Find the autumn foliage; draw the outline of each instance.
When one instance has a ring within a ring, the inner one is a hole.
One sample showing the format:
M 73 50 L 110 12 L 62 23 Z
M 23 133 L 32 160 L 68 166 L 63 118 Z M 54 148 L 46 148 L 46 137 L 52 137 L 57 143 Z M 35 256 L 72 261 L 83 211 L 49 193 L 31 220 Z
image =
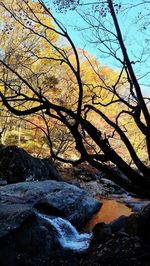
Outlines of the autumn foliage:
M 0 30 L 1 42 L 0 76 L 1 106 L 1 144 L 16 144 L 35 154 L 45 156 L 50 155 L 53 159 L 71 163 L 75 165 L 85 161 L 100 170 L 104 171 L 113 180 L 129 189 L 139 191 L 139 187 L 144 183 L 149 185 L 149 175 L 150 171 L 148 166 L 149 156 L 149 140 L 148 117 L 149 111 L 143 99 L 140 102 L 141 93 L 127 54 L 125 54 L 125 62 L 119 72 L 103 65 L 86 51 L 76 48 L 63 25 L 54 18 L 50 10 L 40 1 L 35 2 L 30 0 L 6 1 L 0 1 L 0 10 L 2 26 Z M 114 16 L 112 3 L 110 3 L 111 14 Z M 120 46 L 124 44 L 119 34 Z M 118 175 L 116 168 L 123 173 Z M 124 45 L 122 49 L 124 53 Z

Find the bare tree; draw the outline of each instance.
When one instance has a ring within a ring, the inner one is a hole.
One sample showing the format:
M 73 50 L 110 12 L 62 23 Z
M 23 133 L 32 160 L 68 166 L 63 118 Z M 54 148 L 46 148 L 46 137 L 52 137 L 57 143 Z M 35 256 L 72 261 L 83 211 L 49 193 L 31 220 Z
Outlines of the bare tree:
M 133 120 L 141 134 L 146 138 L 147 152 L 149 156 L 150 132 L 150 117 L 148 108 L 142 95 L 140 86 L 136 77 L 124 43 L 112 1 L 108 1 L 108 10 L 110 13 L 116 30 L 115 37 L 123 55 L 121 72 L 114 81 L 108 83 L 103 75 L 93 67 L 91 61 L 87 59 L 96 76 L 99 80 L 99 87 L 84 81 L 82 77 L 80 57 L 76 48 L 63 25 L 54 17 L 50 11 L 42 1 L 37 1 L 40 8 L 40 18 L 37 14 L 32 6 L 30 1 L 18 1 L 18 7 L 11 5 L 7 5 L 6 1 L 0 2 L 0 6 L 12 17 L 15 22 L 22 27 L 35 38 L 39 38 L 41 43 L 44 41 L 50 48 L 53 54 L 45 56 L 51 66 L 53 62 L 57 62 L 58 66 L 72 73 L 73 79 L 77 92 L 77 100 L 72 104 L 68 106 L 61 101 L 54 101 L 42 87 L 42 82 L 40 85 L 27 77 L 30 77 L 16 67 L 16 62 L 11 62 L 5 59 L 0 59 L 0 64 L 9 74 L 9 78 L 5 79 L 1 76 L 1 81 L 5 87 L 5 93 L 0 92 L 0 95 L 3 103 L 9 111 L 18 116 L 28 116 L 35 113 L 40 112 L 63 125 L 72 137 L 74 141 L 76 149 L 80 156 L 77 160 L 66 160 L 74 165 L 86 161 L 98 169 L 105 172 L 109 178 L 128 189 L 145 195 L 149 195 L 150 181 L 149 177 L 150 171 L 149 167 L 140 159 L 119 120 L 123 114 L 128 114 Z M 136 168 L 132 168 L 130 164 L 121 156 L 116 152 L 110 140 L 116 135 L 126 148 Z M 125 106 L 117 115 L 114 121 L 104 113 L 104 107 L 111 106 L 116 102 L 119 109 L 120 105 Z M 95 115 L 101 124 L 102 119 L 112 130 L 111 136 L 105 133 L 106 130 L 97 128 L 90 118 L 92 111 Z M 107 101 L 102 102 L 102 88 L 111 95 Z M 42 17 L 48 16 L 52 20 L 55 27 L 43 22 Z M 50 139 L 52 153 L 54 158 L 64 161 L 64 158 L 60 158 L 57 153 L 53 150 L 53 144 Z M 34 54 L 33 59 L 42 60 L 46 58 L 34 50 Z M 108 162 L 119 169 L 122 174 L 118 174 L 113 167 L 108 167 Z M 88 99 L 84 96 L 85 88 L 91 92 Z M 53 32 L 59 36 L 58 40 L 51 38 Z M 127 86 L 129 94 L 123 93 L 123 86 Z M 32 50 L 27 49 L 28 56 L 33 54 Z M 64 84 L 60 83 L 61 89 L 64 90 Z M 64 48 L 61 43 L 65 44 Z M 124 82 L 124 74 L 126 78 Z M 13 75 L 14 79 L 10 79 Z

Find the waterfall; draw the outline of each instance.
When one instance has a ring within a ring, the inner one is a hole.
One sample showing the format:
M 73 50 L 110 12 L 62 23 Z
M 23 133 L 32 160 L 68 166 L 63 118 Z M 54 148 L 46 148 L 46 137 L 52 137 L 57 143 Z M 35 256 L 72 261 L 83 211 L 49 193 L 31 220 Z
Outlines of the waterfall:
M 92 233 L 82 233 L 80 234 L 72 224 L 67 220 L 63 218 L 59 217 L 53 217 L 51 218 L 50 216 L 41 214 L 38 214 L 39 216 L 49 222 L 55 229 L 57 233 L 56 232 L 56 236 L 62 248 L 67 249 L 68 249 L 79 252 L 86 250 L 89 246 L 92 239 Z

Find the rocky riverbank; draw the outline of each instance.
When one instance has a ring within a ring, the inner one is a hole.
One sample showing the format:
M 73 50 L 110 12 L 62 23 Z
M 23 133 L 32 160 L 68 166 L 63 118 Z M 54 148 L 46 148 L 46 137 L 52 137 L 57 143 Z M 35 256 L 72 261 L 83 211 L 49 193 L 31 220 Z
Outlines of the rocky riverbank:
M 50 216 L 60 217 L 65 218 L 73 224 L 77 228 L 82 228 L 90 217 L 99 210 L 102 204 L 97 200 L 90 197 L 84 190 L 70 184 L 64 182 L 52 181 L 34 181 L 32 182 L 26 182 L 8 185 L 4 186 L 0 188 L 0 257 L 1 265 L 6 265 L 17 266 L 20 260 L 20 257 L 24 256 L 34 260 L 46 258 L 53 251 L 59 249 L 59 246 L 57 242 L 56 231 L 52 225 L 40 217 L 38 213 L 44 213 Z
M 7 148 L 0 149 L 0 175 L 3 180 L 0 187 L 0 262 L 2 266 L 47 266 L 51 265 L 62 266 L 76 266 L 80 265 L 87 266 L 104 266 L 102 265 L 115 266 L 141 265 L 150 266 L 150 205 L 148 200 L 131 200 L 133 196 L 128 193 L 116 184 L 92 169 L 80 169 L 76 168 L 73 175 L 69 178 L 69 170 L 65 171 L 62 179 L 55 168 L 49 161 L 37 159 L 27 154 L 24 150 L 11 146 Z M 127 217 L 123 215 L 110 223 L 98 222 L 92 230 L 93 238 L 90 233 L 82 232 L 89 219 L 102 207 L 101 201 L 93 198 L 95 197 L 113 199 L 122 202 L 127 205 L 132 209 L 133 213 Z M 68 182 L 62 182 L 63 177 Z M 14 184 L 6 184 L 5 180 L 8 183 L 16 183 Z M 58 181 L 50 180 L 44 179 L 55 179 Z M 34 181 L 37 179 L 42 181 Z
M 43 181 L 39 182 L 36 181 L 7 185 L 0 188 L 0 259 L 2 266 L 10 265 L 13 266 L 28 266 L 71 265 L 115 265 L 150 265 L 150 203 L 138 213 L 134 213 L 127 217 L 121 217 L 109 224 L 101 223 L 97 224 L 93 230 L 93 239 L 90 246 L 87 251 L 81 252 L 71 251 L 68 247 L 65 249 L 59 244 L 56 228 L 50 223 L 44 219 L 39 214 L 45 213 L 51 217 L 64 217 L 76 227 L 81 229 L 90 217 L 101 208 L 100 202 L 88 196 L 87 192 L 75 186 L 65 182 L 51 181 Z M 70 231 L 65 234 L 69 235 Z

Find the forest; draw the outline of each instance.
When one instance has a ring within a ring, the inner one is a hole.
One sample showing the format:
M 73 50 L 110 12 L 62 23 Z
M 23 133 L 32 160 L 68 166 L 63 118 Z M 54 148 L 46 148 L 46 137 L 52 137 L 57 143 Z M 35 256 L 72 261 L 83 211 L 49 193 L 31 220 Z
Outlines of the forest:
M 0 174 L 0 178 L 6 176 L 7 183 L 16 183 L 7 179 L 10 156 L 18 161 L 15 167 L 19 168 L 24 160 L 26 172 L 31 161 L 31 172 L 38 176 L 35 180 L 43 180 L 45 172 L 49 177 L 48 160 L 56 167 L 60 167 L 60 176 L 54 170 L 53 174 L 59 183 L 61 172 L 65 171 L 66 176 L 72 170 L 72 179 L 77 177 L 80 169 L 88 175 L 88 170 L 91 174 L 91 181 L 95 182 L 95 176 L 99 173 L 107 179 L 107 184 L 112 184 L 135 196 L 149 200 L 150 196 L 150 88 L 149 78 L 150 71 L 149 66 L 150 40 L 149 29 L 150 1 L 140 0 L 135 2 L 124 0 L 91 1 L 81 0 L 0 0 L 0 122 L 0 172 L 4 169 L 5 174 Z M 68 13 L 72 15 L 72 21 L 68 21 L 71 28 L 84 38 L 85 47 L 78 46 L 76 37 L 71 37 L 70 28 L 56 16 L 66 17 Z M 37 184 L 33 189 L 37 193 L 50 193 L 43 182 L 41 187 Z M 6 147 L 14 147 L 14 156 L 10 152 L 4 165 L 2 157 L 5 153 Z M 104 255 L 104 262 L 100 263 L 95 260 L 94 265 L 123 265 L 114 260 L 114 264 L 109 264 Z M 20 187 L 19 201 L 28 187 L 26 183 Z M 47 206 L 44 198 L 43 203 L 37 202 L 33 208 L 48 208 L 42 206 Z M 98 209 L 98 205 L 92 201 L 93 211 L 86 217 L 91 217 Z M 140 223 L 139 228 L 143 227 L 143 215 L 135 218 Z M 78 228 L 72 216 L 66 216 L 68 220 Z M 8 188 L 10 194 L 17 189 L 14 184 Z M 126 265 L 149 265 L 141 260 L 141 264 L 132 264 L 127 260 Z M 106 226 L 104 235 L 105 241 L 110 236 Z M 10 266 L 20 265 L 13 259 L 9 261 Z M 64 188 L 56 185 L 53 193 Z M 150 252 L 144 245 L 143 250 L 149 256 Z M 145 238 L 147 231 L 141 236 L 140 230 L 140 238 Z M 24 171 L 21 182 L 26 180 Z M 87 261 L 83 264 L 78 261 L 76 265 L 86 265 Z M 2 185 L 2 194 L 5 194 L 5 189 Z M 91 45 L 96 53 L 91 53 Z M 54 212 L 55 206 L 52 200 L 52 208 Z M 52 265 L 54 264 L 43 264 L 40 260 L 40 265 Z M 61 214 L 65 209 L 61 210 L 56 214 Z M 15 175 L 22 170 L 15 170 Z M 55 265 L 70 265 L 57 263 Z M 37 261 L 30 265 L 37 265 Z M 132 223 L 129 218 L 128 224 Z

